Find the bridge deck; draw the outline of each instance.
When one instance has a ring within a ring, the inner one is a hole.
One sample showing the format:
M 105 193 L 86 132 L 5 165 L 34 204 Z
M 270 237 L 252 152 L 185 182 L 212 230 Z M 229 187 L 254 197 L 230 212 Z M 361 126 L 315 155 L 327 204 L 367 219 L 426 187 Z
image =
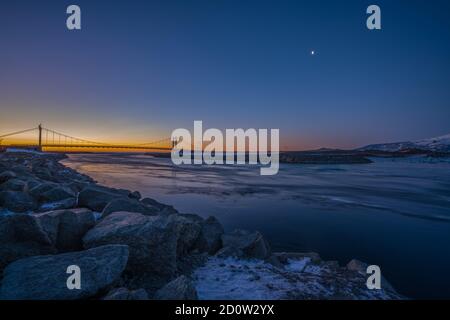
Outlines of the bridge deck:
M 143 146 L 121 145 L 93 145 L 71 144 L 43 144 L 41 147 L 44 148 L 54 148 L 63 149 L 72 148 L 83 149 L 87 148 L 92 149 L 125 149 L 132 150 L 130 149 L 139 150 L 173 150 L 169 147 L 149 147 Z M 2 145 L 1 148 L 8 148 L 29 149 L 34 149 L 39 148 L 39 145 Z

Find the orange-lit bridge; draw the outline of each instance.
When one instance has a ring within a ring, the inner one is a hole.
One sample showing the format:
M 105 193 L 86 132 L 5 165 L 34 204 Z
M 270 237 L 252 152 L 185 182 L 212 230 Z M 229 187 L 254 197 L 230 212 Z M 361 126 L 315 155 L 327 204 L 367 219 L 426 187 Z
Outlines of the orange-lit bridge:
M 40 125 L 34 128 L 19 131 L 6 134 L 0 135 L 0 150 L 9 148 L 26 149 L 31 149 L 41 151 L 77 151 L 88 150 L 95 151 L 92 149 L 107 150 L 119 150 L 153 151 L 157 150 L 162 151 L 167 151 L 172 150 L 177 141 L 168 138 L 141 144 L 117 144 L 105 143 L 83 139 L 67 135 L 44 127 Z M 21 140 L 13 138 L 23 135 L 32 136 L 30 143 L 30 137 L 24 142 L 18 142 Z M 35 135 L 33 139 L 33 133 Z

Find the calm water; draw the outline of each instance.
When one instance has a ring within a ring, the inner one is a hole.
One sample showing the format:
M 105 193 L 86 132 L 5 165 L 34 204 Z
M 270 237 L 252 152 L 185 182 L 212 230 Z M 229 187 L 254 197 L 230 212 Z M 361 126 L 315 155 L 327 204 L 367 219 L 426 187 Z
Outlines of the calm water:
M 419 298 L 450 298 L 450 162 L 426 160 L 422 158 L 396 159 L 376 159 L 372 165 L 282 165 L 278 175 L 270 177 L 260 176 L 257 167 L 219 166 L 192 166 L 174 167 L 169 159 L 159 159 L 144 155 L 106 154 L 71 155 L 65 164 L 89 175 L 101 183 L 109 186 L 138 190 L 141 194 L 175 206 L 179 211 L 199 214 L 203 216 L 216 215 L 228 230 L 236 228 L 256 229 L 264 233 L 276 251 L 315 251 L 328 260 L 337 260 L 343 264 L 355 258 L 380 266 L 383 274 L 403 295 Z

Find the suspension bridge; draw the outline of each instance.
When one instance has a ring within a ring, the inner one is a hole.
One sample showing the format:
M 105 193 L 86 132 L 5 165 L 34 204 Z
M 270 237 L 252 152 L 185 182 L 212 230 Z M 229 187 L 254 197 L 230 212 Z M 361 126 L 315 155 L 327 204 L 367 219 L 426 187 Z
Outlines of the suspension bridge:
M 19 149 L 28 149 L 40 151 L 80 151 L 84 150 L 89 151 L 95 151 L 92 149 L 106 150 L 122 150 L 150 151 L 154 150 L 165 151 L 171 150 L 176 145 L 177 141 L 170 138 L 166 138 L 160 140 L 137 144 L 114 144 L 88 140 L 72 136 L 49 129 L 40 125 L 33 128 L 0 135 L 0 151 L 10 148 Z M 21 140 L 17 137 L 27 135 L 27 138 Z

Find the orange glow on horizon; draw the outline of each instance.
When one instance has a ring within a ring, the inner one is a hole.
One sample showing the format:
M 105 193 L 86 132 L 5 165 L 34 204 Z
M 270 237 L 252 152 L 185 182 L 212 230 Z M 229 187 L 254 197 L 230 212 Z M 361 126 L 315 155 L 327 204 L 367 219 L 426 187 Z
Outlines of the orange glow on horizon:
M 87 135 L 85 128 L 79 128 L 79 134 L 75 128 L 68 128 L 67 132 L 60 130 L 65 134 L 75 136 L 78 138 L 100 143 L 112 145 L 110 149 L 102 146 L 101 148 L 82 148 L 70 147 L 71 141 L 63 138 L 55 137 L 50 133 L 43 131 L 42 138 L 42 142 L 45 151 L 58 152 L 116 152 L 120 153 L 129 152 L 137 153 L 156 152 L 166 152 L 169 150 L 160 150 L 152 148 L 148 149 L 117 149 L 113 147 L 114 145 L 127 146 L 136 146 L 153 141 L 157 141 L 163 139 L 166 135 L 167 141 L 163 144 L 154 145 L 157 147 L 162 147 L 166 149 L 171 147 L 170 133 L 146 134 L 144 138 L 132 138 L 133 134 L 128 135 L 126 128 L 123 133 L 123 137 L 119 137 L 120 132 L 111 132 L 109 135 L 102 131 L 98 132 L 91 128 L 92 136 Z M 316 149 L 320 146 L 328 147 L 329 145 L 323 145 L 323 141 L 318 137 L 310 137 L 300 139 L 295 137 L 280 137 L 280 151 L 294 151 L 311 150 Z M 37 130 L 23 135 L 0 138 L 0 146 L 38 146 L 38 131 Z M 6 130 L 2 128 L 0 135 L 13 131 L 10 127 Z M 49 147 L 53 144 L 60 145 L 67 145 L 67 147 Z M 128 130 L 132 133 L 136 133 L 136 128 L 132 127 Z M 203 142 L 204 149 L 210 142 Z M 245 150 L 238 151 L 244 151 L 248 150 L 248 143 Z M 218 153 L 224 150 L 216 150 Z M 192 146 L 190 150 L 195 150 Z M 127 136 L 131 137 L 129 138 L 123 138 Z M 83 132 L 83 136 L 79 135 Z M 22 129 L 19 127 L 15 129 Z

